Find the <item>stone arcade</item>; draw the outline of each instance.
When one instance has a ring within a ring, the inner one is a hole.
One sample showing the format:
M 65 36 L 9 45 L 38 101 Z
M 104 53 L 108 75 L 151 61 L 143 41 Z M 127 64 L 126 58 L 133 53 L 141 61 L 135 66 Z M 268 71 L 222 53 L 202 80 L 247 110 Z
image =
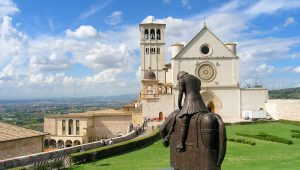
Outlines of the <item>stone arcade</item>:
M 268 98 L 268 90 L 264 88 L 241 88 L 239 76 L 239 57 L 236 51 L 236 44 L 231 42 L 224 43 L 205 25 L 193 39 L 185 45 L 178 43 L 172 44 L 172 56 L 171 63 L 165 64 L 165 32 L 166 24 L 152 22 L 150 23 L 144 23 L 140 24 L 141 72 L 141 85 L 140 98 L 142 106 L 142 110 L 144 117 L 151 118 L 157 118 L 162 119 L 174 110 L 178 108 L 177 101 L 178 93 L 176 75 L 181 71 L 185 71 L 198 77 L 202 83 L 201 95 L 202 95 L 205 103 L 210 110 L 220 115 L 225 120 L 237 120 L 241 119 L 243 111 L 265 110 L 265 104 Z

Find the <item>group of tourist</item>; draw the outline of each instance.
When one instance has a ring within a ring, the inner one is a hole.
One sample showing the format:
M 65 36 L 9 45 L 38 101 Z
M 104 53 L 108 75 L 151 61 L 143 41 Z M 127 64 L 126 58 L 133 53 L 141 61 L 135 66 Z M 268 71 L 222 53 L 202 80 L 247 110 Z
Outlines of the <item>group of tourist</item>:
M 112 139 L 101 139 L 100 142 L 101 144 L 102 142 L 103 146 L 106 146 L 114 144 L 113 143 Z

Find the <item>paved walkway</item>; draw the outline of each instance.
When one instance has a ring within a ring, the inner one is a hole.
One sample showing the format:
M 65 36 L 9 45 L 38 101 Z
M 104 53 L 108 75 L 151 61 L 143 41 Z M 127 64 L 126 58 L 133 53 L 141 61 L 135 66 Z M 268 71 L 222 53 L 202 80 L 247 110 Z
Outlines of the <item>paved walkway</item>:
M 155 130 L 157 126 L 162 124 L 164 122 L 162 121 L 157 122 L 159 121 L 152 121 L 154 122 L 148 121 L 150 122 L 147 122 L 144 128 L 144 131 L 141 132 L 137 138 L 138 138 L 149 135 L 153 130 L 153 127 Z

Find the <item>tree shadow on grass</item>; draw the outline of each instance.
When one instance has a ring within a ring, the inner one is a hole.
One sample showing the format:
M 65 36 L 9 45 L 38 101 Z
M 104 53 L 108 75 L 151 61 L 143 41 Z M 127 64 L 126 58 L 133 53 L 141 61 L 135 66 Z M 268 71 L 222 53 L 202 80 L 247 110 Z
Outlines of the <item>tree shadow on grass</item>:
M 113 154 L 108 156 L 103 157 L 103 158 L 95 160 L 98 161 L 104 159 L 110 158 L 112 157 L 124 155 L 129 153 L 137 151 L 145 148 L 151 145 L 160 140 L 161 140 L 161 138 L 157 138 L 154 140 L 150 141 L 143 145 L 135 148 L 133 148 L 129 150 L 120 152 L 120 153 Z

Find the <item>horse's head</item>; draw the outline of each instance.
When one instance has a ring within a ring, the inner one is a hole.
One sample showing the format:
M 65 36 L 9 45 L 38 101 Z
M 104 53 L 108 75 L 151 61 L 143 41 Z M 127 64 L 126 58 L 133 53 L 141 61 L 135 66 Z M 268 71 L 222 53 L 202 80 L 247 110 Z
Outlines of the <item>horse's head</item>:
M 163 123 L 160 128 L 160 133 L 161 137 L 163 140 L 163 144 L 166 148 L 167 147 L 169 146 L 169 142 L 170 136 L 174 128 L 175 124 L 176 115 L 181 111 L 177 109 L 178 110 L 173 111 L 166 119 Z

